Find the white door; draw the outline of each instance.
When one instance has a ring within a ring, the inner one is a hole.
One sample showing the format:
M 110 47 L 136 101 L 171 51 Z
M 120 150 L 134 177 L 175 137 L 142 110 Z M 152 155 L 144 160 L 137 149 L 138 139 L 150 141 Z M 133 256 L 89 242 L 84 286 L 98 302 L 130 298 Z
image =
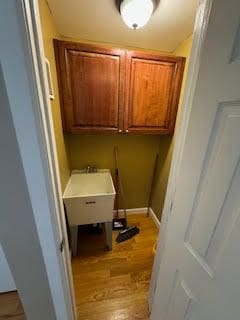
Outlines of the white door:
M 6 259 L 5 256 L 5 255 L 2 249 L 2 247 L 0 244 L 0 293 L 2 293 L 14 290 L 16 289 L 14 281 Z
M 192 105 L 186 106 L 191 109 L 179 170 L 172 212 L 169 218 L 166 234 L 164 251 L 162 255 L 160 268 L 152 307 L 151 320 L 235 320 L 240 319 L 240 0 L 209 0 L 212 6 L 207 24 L 207 29 L 201 52 L 200 65 Z

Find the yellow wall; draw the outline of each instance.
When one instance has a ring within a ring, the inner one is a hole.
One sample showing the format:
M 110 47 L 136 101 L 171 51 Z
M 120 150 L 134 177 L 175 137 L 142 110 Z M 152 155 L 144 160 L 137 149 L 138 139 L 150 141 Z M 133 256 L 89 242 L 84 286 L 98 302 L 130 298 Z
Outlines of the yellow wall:
M 161 137 L 159 147 L 159 161 L 157 179 L 155 187 L 153 199 L 153 203 L 152 207 L 155 213 L 161 221 L 161 218 L 164 202 L 167 185 L 170 168 L 174 143 L 174 138 L 168 137 Z M 181 105 L 185 86 L 185 82 L 187 74 L 189 59 L 192 43 L 192 35 L 183 42 L 177 47 L 173 53 L 174 55 L 186 57 L 186 62 L 180 98 L 179 105 L 177 120 L 176 125 L 178 125 L 178 121 L 181 110 Z
M 60 107 L 57 79 L 53 43 L 52 39 L 60 37 L 55 27 L 52 16 L 48 7 L 46 0 L 39 0 L 39 8 L 41 24 L 43 37 L 45 56 L 49 60 L 54 90 L 55 99 L 51 101 L 53 121 L 55 134 L 58 159 L 60 172 L 61 185 L 63 191 L 68 180 L 70 174 L 67 155 L 66 146 L 63 135 L 61 118 Z
M 67 135 L 67 139 L 69 150 L 69 157 L 72 169 L 77 169 L 86 167 L 88 165 L 95 166 L 99 168 L 110 168 L 114 174 L 114 157 L 113 150 L 115 145 L 118 146 L 119 154 L 119 164 L 126 201 L 127 208 L 147 207 L 147 205 L 151 180 L 151 174 L 154 164 L 155 157 L 158 150 L 159 140 L 159 136 L 146 135 L 102 134 L 83 134 L 79 135 Z

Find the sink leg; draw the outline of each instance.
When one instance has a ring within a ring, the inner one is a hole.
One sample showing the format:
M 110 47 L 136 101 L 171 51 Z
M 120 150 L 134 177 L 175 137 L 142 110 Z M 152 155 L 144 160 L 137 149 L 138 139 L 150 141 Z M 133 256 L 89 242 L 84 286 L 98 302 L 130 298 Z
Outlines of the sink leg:
M 71 243 L 72 255 L 75 256 L 77 255 L 77 251 L 78 235 L 78 226 L 72 226 L 70 227 Z
M 112 249 L 112 222 L 106 222 L 104 224 L 105 228 L 106 242 L 107 248 L 110 252 Z

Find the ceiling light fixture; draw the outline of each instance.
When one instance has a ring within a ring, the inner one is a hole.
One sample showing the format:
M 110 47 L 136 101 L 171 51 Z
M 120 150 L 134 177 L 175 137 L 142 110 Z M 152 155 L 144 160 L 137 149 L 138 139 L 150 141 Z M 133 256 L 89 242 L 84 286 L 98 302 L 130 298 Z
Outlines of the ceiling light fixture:
M 154 9 L 154 0 L 118 0 L 117 2 L 120 13 L 125 24 L 130 28 L 135 30 L 140 28 L 147 24 L 151 16 Z

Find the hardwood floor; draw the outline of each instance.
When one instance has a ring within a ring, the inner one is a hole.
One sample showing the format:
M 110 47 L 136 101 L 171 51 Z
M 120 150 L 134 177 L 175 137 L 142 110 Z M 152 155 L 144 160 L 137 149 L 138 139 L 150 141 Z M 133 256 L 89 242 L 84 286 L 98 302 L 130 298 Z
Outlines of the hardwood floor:
M 24 312 L 20 301 L 18 295 L 16 291 L 12 292 L 6 293 L 0 295 L 0 320 L 12 319 L 17 320 L 25 320 Z
M 118 232 L 113 231 L 113 248 L 112 252 L 104 251 L 103 247 L 104 243 L 104 235 L 86 234 L 80 234 L 79 241 L 79 249 L 78 256 L 72 260 L 73 275 L 78 315 L 78 320 L 145 320 L 149 319 L 148 314 L 147 295 L 149 284 L 153 260 L 153 246 L 157 236 L 158 231 L 151 218 L 148 218 L 144 215 L 141 214 L 137 215 L 131 215 L 128 219 L 129 225 L 137 225 L 140 229 L 140 234 L 129 240 L 119 244 L 114 243 Z M 15 320 L 26 320 L 17 292 L 11 292 L 4 294 L 0 294 L 0 320 L 12 319 Z
M 104 235 L 84 234 L 80 233 L 79 240 L 79 249 L 78 256 L 72 259 L 73 276 L 78 314 L 78 320 L 149 320 L 148 313 L 147 296 L 153 260 L 153 246 L 156 239 L 158 230 L 150 217 L 148 218 L 142 214 L 128 216 L 129 225 L 137 225 L 140 229 L 140 233 L 131 239 L 119 244 L 114 242 L 118 232 L 114 230 L 113 241 L 113 248 L 112 252 L 104 251 Z

